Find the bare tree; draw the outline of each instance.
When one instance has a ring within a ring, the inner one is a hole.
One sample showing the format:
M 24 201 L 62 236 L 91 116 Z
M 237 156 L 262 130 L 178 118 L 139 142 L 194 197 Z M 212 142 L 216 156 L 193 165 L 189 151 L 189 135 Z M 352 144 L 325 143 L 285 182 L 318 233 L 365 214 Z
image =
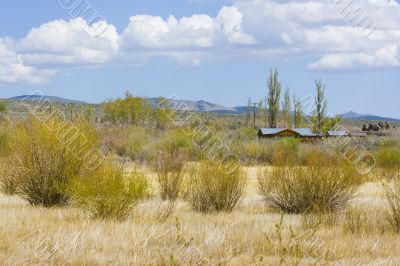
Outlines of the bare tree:
M 270 70 L 270 73 L 268 81 L 268 109 L 269 117 L 268 115 L 269 122 L 269 126 L 272 128 L 276 128 L 278 115 L 280 108 L 280 103 L 281 88 L 281 84 L 279 81 L 278 71 L 276 68 L 274 71 Z

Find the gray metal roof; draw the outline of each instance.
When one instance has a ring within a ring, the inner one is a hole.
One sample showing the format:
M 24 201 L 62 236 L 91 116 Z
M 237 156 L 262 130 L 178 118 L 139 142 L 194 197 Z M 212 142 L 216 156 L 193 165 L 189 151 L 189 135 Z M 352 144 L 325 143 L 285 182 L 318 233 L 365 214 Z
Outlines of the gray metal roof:
M 288 130 L 296 133 L 303 137 L 314 137 L 318 135 L 312 133 L 311 129 L 307 128 L 297 128 L 293 129 L 281 128 L 261 128 L 260 130 L 263 135 L 275 135 L 280 133 L 286 130 Z
M 328 131 L 328 135 L 331 136 L 348 136 L 348 133 L 345 131 Z
M 261 128 L 260 130 L 263 135 L 275 135 L 282 132 L 286 130 L 285 128 Z
M 312 133 L 311 129 L 307 128 L 293 128 L 295 129 L 291 129 L 295 132 L 301 135 L 301 136 L 308 137 L 313 137 L 318 135 Z

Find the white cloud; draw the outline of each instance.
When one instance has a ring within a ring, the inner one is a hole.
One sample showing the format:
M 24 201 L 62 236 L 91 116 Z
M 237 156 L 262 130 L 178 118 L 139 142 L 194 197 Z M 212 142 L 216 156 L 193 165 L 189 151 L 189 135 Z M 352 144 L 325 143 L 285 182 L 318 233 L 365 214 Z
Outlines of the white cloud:
M 16 83 L 18 82 L 34 84 L 43 83 L 47 82 L 55 73 L 55 70 L 43 69 L 39 69 L 29 66 L 25 65 L 23 61 L 20 56 L 15 53 L 14 51 L 10 50 L 2 39 L 0 39 L 0 82 L 12 83 Z
M 125 46 L 129 46 L 151 48 L 165 48 L 194 47 L 206 48 L 214 46 L 220 30 L 219 26 L 212 18 L 207 15 L 194 15 L 190 17 L 185 17 L 178 20 L 173 16 L 169 16 L 167 20 L 163 20 L 163 18 L 157 16 L 141 15 L 130 17 L 130 22 L 122 34 L 122 40 Z
M 227 37 L 228 41 L 234 44 L 255 44 L 256 42 L 255 38 L 248 34 L 243 33 L 242 28 L 242 23 L 243 15 L 238 11 L 237 7 L 223 7 L 220 11 L 217 17 L 217 21 L 222 25 L 224 35 Z
M 319 60 L 313 63 L 308 66 L 312 69 L 334 70 L 355 69 L 372 69 L 381 68 L 396 67 L 400 67 L 400 50 L 399 46 L 394 45 L 390 45 L 383 48 L 372 54 L 360 53 L 346 53 L 330 54 L 323 57 Z
M 256 57 L 291 56 L 295 53 L 319 58 L 309 65 L 311 69 L 335 69 L 364 68 L 373 69 L 389 67 L 399 67 L 400 19 L 400 5 L 394 0 L 325 1 L 307 0 L 247 0 L 234 0 L 231 6 L 222 7 L 215 17 L 205 14 L 195 14 L 189 17 L 176 18 L 173 14 L 167 18 L 149 15 L 136 15 L 131 17 L 127 26 L 119 34 L 115 26 L 104 21 L 89 26 L 83 18 L 71 19 L 70 21 L 54 20 L 34 28 L 21 40 L 6 39 L 0 40 L 0 81 L 7 82 L 44 82 L 61 69 L 77 66 L 99 66 L 116 63 L 121 64 L 134 64 L 143 63 L 151 57 L 164 56 L 181 63 L 199 64 L 204 60 L 226 57 Z M 368 25 L 366 21 L 375 22 L 370 28 L 364 29 Z M 98 28 L 104 29 L 100 35 L 94 34 Z M 346 3 L 352 3 L 349 7 Z
M 30 31 L 25 38 L 13 44 L 22 55 L 25 62 L 34 65 L 40 65 L 97 64 L 101 64 L 110 60 L 118 49 L 119 36 L 115 27 L 104 22 L 99 22 L 93 25 L 88 25 L 86 21 L 80 18 L 76 18 L 69 21 L 59 20 L 52 21 Z M 93 28 L 99 27 L 99 23 L 103 24 L 104 31 L 99 35 L 93 35 Z

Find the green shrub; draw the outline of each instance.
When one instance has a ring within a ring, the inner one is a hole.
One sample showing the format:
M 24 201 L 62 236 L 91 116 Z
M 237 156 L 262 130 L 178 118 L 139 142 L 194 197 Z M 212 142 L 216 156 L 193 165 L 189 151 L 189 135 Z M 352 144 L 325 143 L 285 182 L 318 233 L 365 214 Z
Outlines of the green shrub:
M 192 167 L 186 186 L 186 197 L 191 204 L 194 210 L 202 212 L 214 212 L 226 211 L 228 212 L 233 210 L 243 195 L 245 189 L 247 178 L 243 170 L 238 166 L 225 164 L 225 163 L 216 164 L 215 162 L 206 161 Z
M 297 163 L 298 161 L 298 154 L 299 150 L 300 142 L 298 139 L 292 138 L 285 138 L 283 139 L 278 141 L 274 143 L 273 150 L 273 156 L 272 161 L 274 165 L 293 165 Z
M 376 154 L 376 159 L 379 173 L 380 177 L 385 178 L 391 179 L 396 177 L 399 175 L 400 165 L 400 149 L 399 149 L 395 147 L 382 147 Z
M 165 151 L 172 153 L 182 152 L 186 153 L 188 157 L 192 159 L 196 159 L 199 153 L 196 147 L 195 148 L 194 139 L 190 136 L 194 134 L 191 129 L 174 129 L 164 134 L 159 144 L 158 150 Z
M 400 166 L 400 149 L 393 147 L 383 147 L 376 155 L 377 163 L 379 167 L 387 169 L 395 168 L 399 168 Z
M 185 152 L 181 150 L 177 150 L 173 151 L 160 151 L 154 163 L 157 174 L 157 180 L 159 185 L 160 191 L 160 196 L 163 200 L 167 200 L 174 201 L 178 198 L 181 191 L 184 174 L 184 168 L 187 160 L 187 156 Z
M 101 129 L 101 140 L 102 146 L 104 150 L 107 154 L 115 154 L 121 157 L 128 157 L 133 161 L 141 163 L 145 162 L 150 159 L 156 149 L 154 142 L 156 142 L 153 140 L 157 138 L 156 133 L 154 129 L 140 127 L 134 126 L 127 127 L 117 126 L 113 126 L 113 127 Z
M 4 123 L 1 123 L 0 128 L 0 156 L 4 156 L 7 155 L 8 151 L 9 151 L 7 145 L 9 137 L 9 131 L 7 125 L 4 125 Z
M 273 153 L 273 149 L 271 147 L 270 143 L 265 141 L 257 141 L 255 142 L 251 142 L 245 143 L 244 142 L 243 147 L 238 146 L 243 150 L 234 154 L 241 154 L 240 159 L 245 162 L 249 164 L 262 163 L 268 163 L 272 162 Z
M 322 146 L 318 145 L 304 145 L 300 151 L 300 156 L 301 165 L 307 166 L 314 165 L 327 166 L 325 167 L 332 166 L 340 166 L 344 161 L 344 157 L 336 151 L 327 147 Z
M 326 213 L 338 210 L 344 208 L 353 197 L 356 190 L 356 185 L 359 183 L 358 176 L 354 176 L 352 171 L 345 170 L 341 167 L 328 167 L 315 164 L 305 167 L 298 166 L 292 167 L 276 167 L 271 171 L 267 171 L 261 173 L 258 179 L 258 189 L 268 207 L 287 213 Z
M 144 175 L 135 171 L 130 174 L 125 176 L 122 168 L 108 163 L 107 163 L 87 176 L 74 179 L 69 185 L 69 191 L 72 196 L 73 202 L 78 206 L 89 211 L 92 216 L 99 219 L 111 219 L 122 220 L 128 217 L 133 208 L 138 201 L 150 195 L 150 184 Z
M 46 207 L 65 204 L 69 198 L 67 191 L 67 185 L 72 178 L 78 176 L 87 172 L 88 161 L 85 161 L 85 155 L 90 153 L 96 145 L 95 135 L 91 135 L 90 128 L 86 125 L 78 123 L 74 125 L 80 134 L 72 137 L 64 135 L 74 126 L 53 119 L 43 122 L 31 117 L 25 123 L 21 123 L 15 126 L 9 140 L 10 151 L 10 155 L 7 159 L 7 164 L 13 167 L 6 167 L 5 175 L 10 183 L 14 185 L 15 193 L 25 199 L 32 205 L 41 205 Z

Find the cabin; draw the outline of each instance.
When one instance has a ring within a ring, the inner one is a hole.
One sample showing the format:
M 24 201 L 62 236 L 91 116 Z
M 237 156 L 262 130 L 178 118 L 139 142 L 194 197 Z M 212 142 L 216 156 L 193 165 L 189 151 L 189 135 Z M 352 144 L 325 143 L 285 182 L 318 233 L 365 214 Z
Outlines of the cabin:
M 261 138 L 281 138 L 288 137 L 299 138 L 303 141 L 314 140 L 319 138 L 322 137 L 316 134 L 313 134 L 311 130 L 307 128 L 296 128 L 292 129 L 284 128 L 261 128 L 258 133 L 258 137 Z

